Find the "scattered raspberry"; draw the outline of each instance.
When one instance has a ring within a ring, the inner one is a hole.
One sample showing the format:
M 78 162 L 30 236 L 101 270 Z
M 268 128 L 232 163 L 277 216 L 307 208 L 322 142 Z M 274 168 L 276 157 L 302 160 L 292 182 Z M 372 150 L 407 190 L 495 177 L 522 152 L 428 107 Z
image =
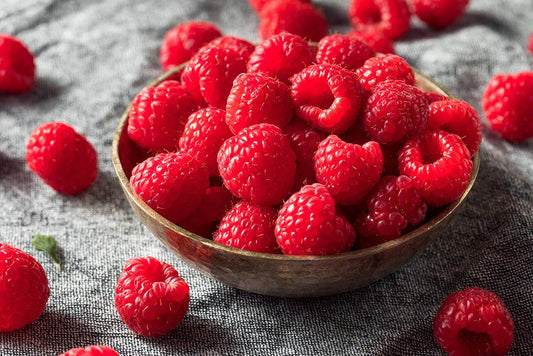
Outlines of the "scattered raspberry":
M 366 95 L 358 80 L 357 75 L 353 72 L 335 65 L 323 64 L 317 64 L 306 68 L 292 78 L 291 93 L 297 116 L 314 127 L 330 133 L 342 133 L 350 126 L 356 122 L 359 117 Z
M 199 110 L 190 115 L 186 124 L 179 142 L 179 146 L 180 150 L 185 151 L 196 157 L 200 161 L 205 163 L 209 171 L 209 176 L 218 176 L 217 154 L 220 147 L 224 141 L 232 136 L 231 132 L 225 121 L 226 117 L 226 112 L 220 109 L 210 107 Z
M 226 108 L 226 122 L 230 129 L 235 134 L 244 128 L 255 124 L 264 123 L 269 123 L 277 126 L 281 128 L 285 127 L 291 120 L 293 116 L 293 109 L 290 90 L 285 84 L 273 78 L 260 73 L 242 73 L 234 80 L 232 88 L 228 97 Z
M 364 30 L 362 31 L 351 31 L 348 35 L 356 38 L 366 43 L 376 52 L 386 54 L 388 53 L 395 54 L 394 43 L 392 40 L 385 36 L 381 32 L 374 30 Z
M 129 260 L 120 276 L 115 289 L 115 305 L 121 318 L 132 331 L 143 336 L 156 338 L 165 334 L 176 327 L 186 314 L 189 304 L 189 286 L 179 275 L 175 269 L 167 263 L 161 262 L 152 257 L 136 258 Z
M 7 332 L 19 329 L 36 320 L 44 310 L 50 293 L 49 291 L 48 282 L 45 272 L 41 265 L 31 256 L 18 249 L 6 244 L 0 243 L 0 332 Z
M 284 82 L 290 84 L 289 78 L 309 65 L 314 61 L 315 55 L 313 48 L 304 40 L 299 36 L 287 33 L 283 33 L 273 36 L 264 41 L 256 47 L 254 52 L 253 52 L 247 65 L 247 69 L 249 73 L 255 73 L 260 72 Z
M 168 31 L 165 36 L 160 49 L 160 61 L 164 71 L 167 71 L 187 61 L 203 46 L 212 40 L 222 35 L 219 29 L 213 23 L 198 21 L 192 21 L 180 24 Z
M 294 183 L 296 168 L 296 157 L 290 146 L 289 141 L 278 127 L 271 124 L 258 124 L 246 128 L 231 138 L 225 141 L 218 153 L 218 167 L 226 188 L 238 197 L 260 205 L 274 205 L 280 203 L 289 193 Z
M 405 143 L 399 154 L 399 169 L 401 174 L 409 176 L 422 197 L 427 204 L 433 206 L 440 206 L 450 203 L 461 195 L 468 184 L 473 164 L 470 158 L 470 153 L 459 136 L 439 130 L 428 130 L 422 135 Z
M 204 48 L 214 47 L 223 48 L 228 48 L 233 49 L 240 53 L 243 57 L 248 58 L 254 50 L 255 46 L 249 42 L 243 39 L 232 36 L 223 36 L 210 41 Z
M 398 80 L 391 80 L 377 84 L 367 102 L 364 111 L 363 117 L 364 129 L 371 138 L 384 145 L 396 145 L 401 144 L 406 141 L 409 137 L 413 137 L 421 133 L 426 129 L 428 114 L 428 106 L 427 101 L 421 91 L 415 87 Z
M 320 131 L 313 129 L 301 120 L 295 120 L 285 128 L 285 133 L 290 142 L 291 146 L 297 157 L 297 167 L 294 185 L 292 190 L 297 191 L 304 185 L 309 185 L 315 183 L 316 181 L 314 165 L 314 156 L 320 142 L 326 138 L 326 134 Z
M 438 93 L 428 92 L 423 92 L 428 102 L 428 104 L 430 104 L 437 101 L 442 101 L 451 100 L 449 97 Z
M 480 120 L 476 110 L 467 103 L 463 101 L 456 100 L 435 101 L 429 106 L 428 129 L 440 129 L 444 131 L 458 135 L 462 139 L 472 156 L 478 151 L 482 138 L 482 128 Z
M 345 252 L 350 250 L 356 239 L 355 231 L 349 221 L 343 216 L 337 213 L 334 198 L 322 184 L 305 185 L 301 190 L 291 196 L 284 204 L 280 210 L 276 222 L 275 233 L 278 244 L 285 255 L 327 255 Z
M 415 85 L 415 80 L 414 73 L 405 59 L 394 54 L 388 54 L 383 56 L 373 57 L 367 60 L 356 72 L 363 87 L 368 90 L 373 89 L 377 84 L 387 80 L 401 80 L 410 85 Z
M 232 207 L 235 203 L 235 197 L 225 188 L 221 186 L 213 186 L 206 189 L 205 194 L 201 204 L 191 217 L 184 221 L 181 226 L 187 230 L 196 234 L 210 239 L 212 234 L 216 229 L 217 225 L 224 216 Z
M 438 30 L 448 27 L 457 21 L 464 13 L 469 2 L 469 0 L 412 0 L 411 4 L 415 15 L 433 29 Z
M 436 342 L 450 355 L 464 356 L 473 355 L 486 355 L 503 356 L 509 352 L 514 338 L 514 324 L 511 317 L 502 300 L 495 294 L 483 289 L 475 287 L 452 293 L 443 303 L 433 321 L 433 331 Z
M 267 3 L 261 10 L 260 15 L 259 33 L 262 40 L 267 39 L 272 36 L 284 32 L 288 32 L 294 34 L 311 41 L 317 42 L 323 37 L 327 35 L 328 29 L 327 23 L 325 17 L 321 12 L 311 5 L 300 1 L 288 0 L 274 0 Z
M 533 71 L 525 71 L 515 74 L 500 74 L 493 77 L 489 82 L 483 94 L 482 106 L 486 117 L 490 124 L 492 129 L 505 139 L 512 142 L 521 142 L 533 137 L 533 104 Z
M 318 50 L 316 56 L 317 63 L 322 64 L 335 64 L 350 70 L 354 70 L 362 66 L 366 60 L 374 56 L 375 52 L 370 46 L 354 37 L 340 34 L 323 37 L 318 44 Z
M 383 158 L 379 143 L 371 141 L 361 146 L 344 142 L 335 135 L 331 135 L 324 139 L 319 145 L 315 155 L 315 168 L 317 181 L 325 185 L 338 203 L 345 205 L 352 205 L 360 203 L 363 199 L 379 181 L 382 173 L 383 163 Z
M 162 83 L 155 87 L 148 87 L 144 89 L 136 95 L 132 102 L 128 120 L 127 132 L 131 140 L 141 147 L 153 152 L 174 151 L 178 148 L 179 139 L 183 131 L 189 115 L 198 109 L 198 104 L 179 82 L 171 80 Z
M 27 144 L 26 159 L 31 170 L 35 172 L 45 183 L 61 194 L 68 195 L 74 195 L 82 192 L 89 188 L 96 179 L 98 174 L 97 153 L 91 144 L 71 127 L 61 122 L 44 123 L 32 133 Z
M 33 55 L 21 41 L 14 37 L 0 34 L 0 92 L 15 94 L 28 91 L 32 88 L 35 82 L 35 65 Z
M 533 31 L 530 35 L 528 44 L 528 48 L 531 54 L 533 54 Z
M 230 46 L 222 47 L 213 47 L 208 45 L 193 56 L 184 69 L 181 80 L 185 88 L 192 94 L 196 101 L 203 105 L 208 104 L 218 108 L 225 109 L 226 101 L 232 86 L 234 80 L 238 74 L 246 71 L 246 64 L 249 58 L 242 51 Z
M 405 0 L 351 0 L 349 8 L 349 15 L 352 21 L 353 26 L 356 31 L 371 31 L 380 32 L 387 37 L 393 40 L 400 38 L 408 31 L 410 20 L 410 12 L 407 4 Z
M 375 190 L 367 201 L 368 213 L 363 213 L 355 223 L 358 237 L 357 243 L 359 247 L 364 248 L 373 246 L 400 237 L 403 231 L 408 224 L 417 225 L 423 221 L 427 210 L 427 206 L 423 201 L 410 178 L 402 175 L 403 176 L 387 176 L 383 177 Z
M 189 218 L 200 205 L 202 200 L 209 185 L 208 168 L 187 152 L 169 152 L 159 154 L 144 161 L 135 167 L 130 178 L 130 184 L 134 193 L 154 210 L 172 222 L 178 224 Z
M 214 241 L 222 244 L 240 249 L 256 252 L 277 254 L 281 252 L 276 240 L 274 233 L 274 227 L 277 214 L 275 210 L 271 207 L 265 207 L 246 202 L 239 202 L 225 215 L 213 237 Z
M 68 351 L 64 353 L 58 356 L 119 356 L 119 354 L 115 351 L 109 347 L 105 346 L 88 346 L 84 348 L 75 348 Z
M 267 4 L 273 0 L 248 0 L 248 1 L 254 10 L 255 11 L 258 13 L 260 13 L 263 7 Z M 311 0 L 295 0 L 305 3 L 311 3 Z

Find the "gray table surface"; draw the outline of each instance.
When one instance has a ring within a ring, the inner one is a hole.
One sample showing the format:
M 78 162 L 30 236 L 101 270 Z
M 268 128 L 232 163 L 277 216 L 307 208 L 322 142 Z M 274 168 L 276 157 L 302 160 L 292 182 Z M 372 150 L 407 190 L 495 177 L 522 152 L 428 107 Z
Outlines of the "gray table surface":
M 37 321 L 22 330 L 0 335 L 0 355 L 55 355 L 70 348 L 105 343 L 124 355 L 443 355 L 432 337 L 431 321 L 447 294 L 474 285 L 494 291 L 505 301 L 516 323 L 516 336 L 511 355 L 531 355 L 533 326 L 532 274 L 533 250 L 533 158 L 532 141 L 514 146 L 498 138 L 484 122 L 480 173 L 476 184 L 454 224 L 437 241 L 413 261 L 385 279 L 354 292 L 317 299 L 284 299 L 260 296 L 237 290 L 201 275 L 164 248 L 135 217 L 122 194 L 111 164 L 111 139 L 121 113 L 136 93 L 160 72 L 157 52 L 165 32 L 178 22 L 196 19 L 213 21 L 226 33 L 257 42 L 257 18 L 245 0 L 207 1 L 184 0 L 164 1 L 128 0 L 0 0 L 0 32 L 18 36 L 35 52 L 38 75 L 36 86 L 25 95 L 0 97 L 0 240 L 32 253 L 44 266 L 50 281 L 51 295 L 45 311 Z M 457 24 L 442 32 L 432 32 L 415 20 L 408 34 L 397 45 L 397 52 L 408 59 L 411 64 L 437 79 L 451 92 L 480 110 L 480 96 L 491 75 L 532 69 L 533 58 L 525 49 L 529 34 L 533 29 L 533 0 L 472 0 L 468 11 Z M 190 312 L 176 330 L 157 340 L 135 337 L 118 318 L 113 301 L 114 286 L 122 267 L 129 258 L 150 255 L 174 265 L 191 286 Z M 26 139 L 37 126 L 48 121 L 62 121 L 75 127 L 93 143 L 99 155 L 100 177 L 88 192 L 74 197 L 64 197 L 52 191 L 30 172 L 24 159 Z M 54 235 L 61 247 L 64 271 L 57 273 L 49 259 L 30 245 L 34 233 Z M 324 10 L 333 32 L 348 32 L 347 1 L 322 1 L 315 2 Z

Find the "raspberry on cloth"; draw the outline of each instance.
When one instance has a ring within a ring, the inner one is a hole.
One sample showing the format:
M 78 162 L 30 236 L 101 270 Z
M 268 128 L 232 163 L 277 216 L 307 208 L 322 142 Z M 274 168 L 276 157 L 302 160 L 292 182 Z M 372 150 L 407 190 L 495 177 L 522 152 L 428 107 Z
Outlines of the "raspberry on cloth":
M 458 20 L 463 15 L 470 0 L 411 0 L 413 11 L 416 16 L 434 30 L 440 30 L 450 26 Z
M 0 93 L 16 94 L 28 91 L 32 88 L 35 82 L 36 70 L 33 55 L 25 45 L 17 38 L 0 33 Z
M 59 355 L 60 356 L 119 356 L 119 354 L 111 348 L 106 346 L 88 346 L 84 348 L 75 348 L 68 351 Z
M 349 13 L 353 26 L 356 31 L 375 31 L 380 32 L 384 35 L 393 40 L 400 38 L 408 31 L 410 22 L 410 11 L 408 6 L 406 0 L 351 0 L 349 7 Z

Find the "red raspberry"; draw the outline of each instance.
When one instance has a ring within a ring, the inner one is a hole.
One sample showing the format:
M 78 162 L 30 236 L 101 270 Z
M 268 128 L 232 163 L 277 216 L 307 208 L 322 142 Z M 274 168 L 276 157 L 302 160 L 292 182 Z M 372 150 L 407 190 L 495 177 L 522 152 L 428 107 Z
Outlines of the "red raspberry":
M 144 161 L 135 167 L 130 178 L 130 185 L 135 194 L 153 209 L 167 219 L 177 224 L 181 223 L 191 216 L 201 203 L 209 184 L 208 170 L 206 166 L 187 152 L 170 152 L 159 154 Z
M 383 158 L 379 143 L 371 141 L 361 146 L 344 142 L 335 135 L 331 135 L 324 139 L 319 145 L 315 155 L 315 168 L 317 181 L 325 185 L 338 203 L 345 205 L 354 205 L 360 203 L 363 199 L 379 181 L 382 173 L 383 163 Z
M 220 109 L 209 107 L 198 110 L 190 115 L 179 142 L 179 146 L 180 150 L 185 151 L 196 157 L 200 161 L 205 163 L 209 171 L 209 176 L 218 176 L 217 154 L 220 147 L 224 141 L 232 136 L 231 132 L 225 121 L 226 117 L 226 112 Z
M 405 59 L 394 54 L 388 54 L 383 56 L 373 57 L 367 60 L 356 72 L 363 87 L 368 90 L 372 89 L 379 83 L 389 80 L 401 80 L 410 85 L 415 85 L 415 80 L 414 73 Z
M 358 80 L 357 75 L 353 72 L 335 65 L 317 64 L 306 68 L 292 78 L 291 93 L 297 116 L 307 122 L 314 127 L 330 133 L 341 133 L 347 130 L 359 117 L 366 95 Z
M 33 55 L 21 41 L 16 38 L 9 36 L 0 34 L 0 92 L 4 92 L 14 94 L 29 91 L 35 83 L 35 67 Z
M 225 141 L 218 153 L 218 167 L 226 188 L 238 197 L 260 205 L 274 205 L 280 203 L 289 193 L 294 183 L 296 168 L 296 157 L 290 146 L 289 141 L 278 127 L 270 124 L 258 124 L 246 128 L 231 138 Z
M 273 0 L 248 0 L 248 1 L 254 10 L 255 11 L 258 13 L 260 13 L 263 7 L 267 4 Z M 295 0 L 305 3 L 311 3 L 311 0 Z
M 184 317 L 189 307 L 189 286 L 179 275 L 175 268 L 166 263 L 161 262 L 152 257 L 136 258 L 129 260 L 120 276 L 115 289 L 115 305 L 121 318 L 132 331 L 143 336 L 156 338 L 165 334 L 175 328 Z
M 533 101 L 533 71 L 525 71 L 513 75 L 509 74 L 500 74 L 493 77 L 489 82 L 483 94 L 482 106 L 486 117 L 490 124 L 492 129 L 505 139 L 512 142 L 520 142 L 533 137 L 533 107 L 531 104 Z
M 179 139 L 183 131 L 189 115 L 198 109 L 198 104 L 179 82 L 173 80 L 169 80 L 162 83 L 155 87 L 149 87 L 144 89 L 136 96 L 132 102 L 128 120 L 127 132 L 131 140 L 141 147 L 153 152 L 174 151 L 178 148 Z
M 228 48 L 233 49 L 240 53 L 243 57 L 248 58 L 254 50 L 255 46 L 249 42 L 243 39 L 232 36 L 223 36 L 210 41 L 204 48 L 216 47 L 221 48 Z
M 463 101 L 456 100 L 435 101 L 429 106 L 428 129 L 440 129 L 444 131 L 458 135 L 462 139 L 472 156 L 478 151 L 482 138 L 482 128 L 480 120 L 476 110 L 467 103 Z
M 211 238 L 211 235 L 215 230 L 219 222 L 235 203 L 235 197 L 225 188 L 221 186 L 214 186 L 206 189 L 204 197 L 200 206 L 189 219 L 185 220 L 181 225 L 185 229 L 196 234 L 207 238 Z
M 290 83 L 289 78 L 311 64 L 314 60 L 315 54 L 313 48 L 305 41 L 301 37 L 287 33 L 282 33 L 273 36 L 266 40 L 256 47 L 254 52 L 253 52 L 247 65 L 247 69 L 249 73 L 261 72 L 267 75 L 278 79 L 286 83 Z
M 277 126 L 281 128 L 285 127 L 291 120 L 293 116 L 293 109 L 290 90 L 285 84 L 275 79 L 259 73 L 242 73 L 234 80 L 232 88 L 228 97 L 226 108 L 226 122 L 230 129 L 235 134 L 244 128 L 255 124 L 264 123 L 269 123 Z
M 61 122 L 44 123 L 31 134 L 28 142 L 26 152 L 26 159 L 31 170 L 35 172 L 48 185 L 61 194 L 74 195 L 82 192 L 89 188 L 96 179 L 98 174 L 97 153 L 91 144 L 71 127 Z
M 246 65 L 248 58 L 241 50 L 231 46 L 221 47 L 213 47 L 208 45 L 193 56 L 184 69 L 181 79 L 184 86 L 193 96 L 198 102 L 204 105 L 207 104 L 218 108 L 225 109 L 226 101 L 232 86 L 234 80 L 238 74 L 246 71 Z
M 528 48 L 531 54 L 533 54 L 533 31 L 530 35 L 528 44 Z
M 64 353 L 58 356 L 119 356 L 119 354 L 115 351 L 109 347 L 105 346 L 88 346 L 84 348 L 75 348 L 68 351 Z
M 376 52 L 385 54 L 390 53 L 395 54 L 394 42 L 380 32 L 375 30 L 364 30 L 362 31 L 351 31 L 348 35 L 356 38 L 366 43 Z
M 398 80 L 392 80 L 377 84 L 367 102 L 364 110 L 363 119 L 364 129 L 371 138 L 384 145 L 396 145 L 401 144 L 406 141 L 409 137 L 413 137 L 421 133 L 426 129 L 428 114 L 428 106 L 427 101 L 421 91 L 415 87 Z
M 213 241 L 229 246 L 240 249 L 257 252 L 275 254 L 281 252 L 276 240 L 274 233 L 275 222 L 277 215 L 276 211 L 271 207 L 260 206 L 244 201 L 238 203 L 225 215 L 213 237 Z
M 356 31 L 375 31 L 383 33 L 384 35 L 393 40 L 397 39 L 403 36 L 409 30 L 410 14 L 409 8 L 405 0 L 351 0 L 349 8 L 349 15 L 352 21 L 353 26 Z
M 264 6 L 260 13 L 259 33 L 262 40 L 267 39 L 272 36 L 284 32 L 288 32 L 294 34 L 311 41 L 317 42 L 323 37 L 327 35 L 328 27 L 325 17 L 321 12 L 311 5 L 300 1 L 290 0 L 273 0 Z
M 366 60 L 374 56 L 375 54 L 374 50 L 365 43 L 352 36 L 349 36 L 338 34 L 333 35 L 322 38 L 318 44 L 318 49 L 316 57 L 317 63 L 322 64 L 335 64 L 350 70 L 354 70 L 362 66 Z
M 293 194 L 284 204 L 280 210 L 276 222 L 275 233 L 278 244 L 285 255 L 327 255 L 345 252 L 350 250 L 356 239 L 355 231 L 350 223 L 344 216 L 337 213 L 334 198 L 322 184 L 317 183 L 312 185 L 306 185 L 299 191 Z
M 451 100 L 449 97 L 438 93 L 428 92 L 423 92 L 428 102 L 428 104 L 430 104 L 437 101 L 444 101 Z
M 503 356 L 509 352 L 514 338 L 514 325 L 511 315 L 500 298 L 492 292 L 480 288 L 472 287 L 465 290 L 452 293 L 443 303 L 433 321 L 433 332 L 436 342 L 450 355 L 461 356 L 480 355 Z
M 408 224 L 417 225 L 423 221 L 427 210 L 427 206 L 423 201 L 410 178 L 402 175 L 403 176 L 387 176 L 383 177 L 376 189 L 368 199 L 367 204 L 368 212 L 363 213 L 355 223 L 358 236 L 358 246 L 364 248 L 373 246 L 400 237 L 403 231 Z
M 416 16 L 430 27 L 436 30 L 443 29 L 451 25 L 459 19 L 464 13 L 469 2 L 469 0 L 412 0 L 412 9 Z
M 450 203 L 461 195 L 468 184 L 473 164 L 470 158 L 470 153 L 459 136 L 439 130 L 428 130 L 422 135 L 405 143 L 399 154 L 399 169 L 401 174 L 409 176 L 422 197 L 427 204 L 433 206 L 440 206 Z
M 49 295 L 48 279 L 42 266 L 31 256 L 18 249 L 6 244 L 0 243 L 0 332 L 7 332 L 19 329 L 34 321 L 41 315 L 45 308 Z
M 212 23 L 200 21 L 192 21 L 180 24 L 168 31 L 165 36 L 160 49 L 160 61 L 164 71 L 167 71 L 187 61 L 203 46 L 212 40 L 222 35 L 219 29 Z
M 312 128 L 300 120 L 295 120 L 285 128 L 285 133 L 290 142 L 291 146 L 297 157 L 297 165 L 296 176 L 293 188 L 293 191 L 297 191 L 304 185 L 309 185 L 315 183 L 316 181 L 314 165 L 314 156 L 320 142 L 326 138 L 326 134 Z

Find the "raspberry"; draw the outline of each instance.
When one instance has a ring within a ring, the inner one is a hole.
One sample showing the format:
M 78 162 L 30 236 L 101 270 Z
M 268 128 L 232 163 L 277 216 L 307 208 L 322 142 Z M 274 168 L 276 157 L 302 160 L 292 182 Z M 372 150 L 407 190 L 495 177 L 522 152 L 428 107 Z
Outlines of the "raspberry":
M 109 347 L 105 346 L 88 346 L 84 348 L 75 348 L 68 351 L 58 356 L 119 356 L 119 354 L 115 351 Z
M 343 141 L 335 135 L 331 135 L 324 139 L 319 145 L 315 155 L 315 168 L 317 181 L 325 185 L 338 203 L 345 205 L 352 205 L 360 203 L 363 199 L 379 181 L 382 173 L 383 163 L 383 157 L 379 144 L 375 142 L 371 141 L 361 146 L 354 144 L 350 144 Z
M 198 109 L 198 104 L 179 82 L 171 80 L 162 83 L 155 87 L 149 87 L 144 89 L 136 96 L 132 102 L 128 120 L 127 132 L 131 140 L 141 147 L 153 152 L 174 151 L 178 148 L 179 139 L 183 131 L 189 115 Z
M 364 248 L 369 247 L 400 237 L 403 231 L 408 224 L 416 225 L 420 223 L 424 220 L 427 209 L 427 205 L 423 202 L 412 181 L 408 176 L 387 176 L 383 177 L 375 190 L 367 201 L 367 205 L 368 213 L 363 213 L 355 223 L 358 237 L 358 246 Z
M 280 203 L 289 193 L 294 183 L 296 168 L 296 157 L 290 146 L 289 141 L 278 127 L 270 124 L 258 124 L 246 128 L 231 138 L 225 141 L 218 153 L 218 167 L 226 188 L 238 197 L 260 205 L 274 205 Z
M 401 144 L 406 141 L 409 137 L 413 137 L 421 133 L 426 129 L 428 114 L 428 106 L 427 101 L 421 91 L 415 87 L 398 80 L 392 80 L 377 84 L 367 102 L 364 110 L 363 119 L 364 129 L 371 138 L 384 145 L 396 145 Z
M 351 31 L 348 35 L 356 38 L 366 43 L 376 52 L 385 54 L 390 53 L 395 54 L 394 42 L 380 32 L 375 30 L 364 30 L 362 31 Z
M 510 314 L 503 302 L 496 294 L 480 288 L 472 287 L 462 291 L 455 292 L 448 296 L 441 306 L 433 322 L 433 332 L 436 342 L 450 355 L 462 356 L 477 355 L 486 355 L 503 356 L 509 352 L 514 338 L 514 324 Z
M 358 120 L 365 98 L 365 93 L 359 82 L 356 74 L 339 66 L 326 64 L 317 64 L 306 68 L 292 78 L 291 93 L 297 116 L 307 122 L 314 127 L 330 133 L 341 133 Z
M 164 71 L 167 71 L 187 61 L 203 46 L 212 40 L 222 35 L 219 29 L 212 23 L 200 21 L 192 21 L 180 24 L 168 31 L 165 36 L 160 49 L 160 61 Z
M 258 13 L 260 13 L 263 7 L 267 4 L 273 0 L 248 0 L 248 1 L 254 10 L 255 11 Z M 311 3 L 311 0 L 295 0 L 305 3 Z
M 187 152 L 169 152 L 159 154 L 144 161 L 135 167 L 130 178 L 130 185 L 135 194 L 154 210 L 169 220 L 177 224 L 186 220 L 199 207 L 209 185 L 208 171 L 207 167 Z
M 433 29 L 438 30 L 448 27 L 458 20 L 463 15 L 470 0 L 412 0 L 411 4 L 415 15 Z
M 188 309 L 190 299 L 189 294 L 189 286 L 179 275 L 175 268 L 166 263 L 161 262 L 152 257 L 136 258 L 129 260 L 120 276 L 115 289 L 115 305 L 121 318 L 132 331 L 143 336 L 155 338 L 165 334 L 176 327 L 184 317 Z
M 285 83 L 290 83 L 288 79 L 309 65 L 314 61 L 315 55 L 313 48 L 299 36 L 287 33 L 282 33 L 273 36 L 259 44 L 255 49 L 251 56 L 247 65 L 247 72 L 252 73 L 261 72 L 269 76 L 276 78 Z
M 439 130 L 428 130 L 422 135 L 405 143 L 399 154 L 399 169 L 401 174 L 409 176 L 422 197 L 427 204 L 433 206 L 441 206 L 451 202 L 460 196 L 468 184 L 473 164 L 470 158 L 470 153 L 459 136 Z
M 226 108 L 226 122 L 230 129 L 235 134 L 244 128 L 255 124 L 264 123 L 269 123 L 277 126 L 281 128 L 285 127 L 291 120 L 293 116 L 293 108 L 291 99 L 290 90 L 285 84 L 275 79 L 259 73 L 242 73 L 234 80 L 232 88 L 228 97 Z
M 373 31 L 380 32 L 387 37 L 393 40 L 397 39 L 403 36 L 409 30 L 410 14 L 409 8 L 405 0 L 351 0 L 349 8 L 349 15 L 352 21 L 353 26 L 356 31 Z
M 35 83 L 35 65 L 33 55 L 21 41 L 16 38 L 6 35 L 0 34 L 0 92 L 14 94 L 29 91 Z
M 216 47 L 221 48 L 228 48 L 233 49 L 240 53 L 243 57 L 248 58 L 254 50 L 255 46 L 249 42 L 243 39 L 232 36 L 223 36 L 210 41 L 204 48 Z
M 35 172 L 45 183 L 61 194 L 68 195 L 75 195 L 88 189 L 97 178 L 98 172 L 97 153 L 91 144 L 71 127 L 61 122 L 44 123 L 32 133 L 27 144 L 26 159 L 31 170 Z
M 428 102 L 428 104 L 430 104 L 437 101 L 444 101 L 451 100 L 450 98 L 444 95 L 438 93 L 428 92 L 423 92 Z
M 366 60 L 374 56 L 375 54 L 374 50 L 365 43 L 352 36 L 349 36 L 338 34 L 333 35 L 322 38 L 318 44 L 318 50 L 316 56 L 317 63 L 322 64 L 335 64 L 350 70 L 355 70 L 364 64 Z
M 327 35 L 328 27 L 326 20 L 323 14 L 312 5 L 298 1 L 290 0 L 273 0 L 264 6 L 261 11 L 259 17 L 260 17 L 259 32 L 261 39 L 264 40 L 274 35 L 284 32 L 288 32 L 294 34 L 311 41 L 317 42 L 323 37 Z
M 49 295 L 48 279 L 42 266 L 31 256 L 18 249 L 6 244 L 0 243 L 0 332 L 7 332 L 19 329 L 34 321 L 41 315 L 45 308 Z
M 285 255 L 327 255 L 345 252 L 350 250 L 356 239 L 355 230 L 345 217 L 337 213 L 333 197 L 322 184 L 317 183 L 305 186 L 291 196 L 284 204 L 280 210 L 276 222 L 275 233 L 278 244 Z
M 234 196 L 226 188 L 219 186 L 214 186 L 206 189 L 204 197 L 199 207 L 192 216 L 181 224 L 183 228 L 196 234 L 208 238 L 210 238 L 217 225 L 227 212 L 231 209 L 234 204 Z
M 237 75 L 245 71 L 248 58 L 241 50 L 231 46 L 221 47 L 208 46 L 203 48 L 195 55 L 192 58 L 184 69 L 181 80 L 185 88 L 191 93 L 195 100 L 203 105 L 208 104 L 218 108 L 225 109 L 226 104 L 226 100 L 232 87 L 233 81 Z
M 285 133 L 290 142 L 291 146 L 297 157 L 297 168 L 293 191 L 297 191 L 304 185 L 309 185 L 315 183 L 316 181 L 314 165 L 314 156 L 320 142 L 326 138 L 326 134 L 312 128 L 300 120 L 295 120 L 285 128 Z
M 275 221 L 277 217 L 276 211 L 271 207 L 258 206 L 248 202 L 239 202 L 225 215 L 213 237 L 213 241 L 229 246 L 240 249 L 257 252 L 274 254 L 281 252 L 276 240 L 274 232 Z
M 368 90 L 372 89 L 379 83 L 388 80 L 401 80 L 410 85 L 415 85 L 415 80 L 414 73 L 405 59 L 394 54 L 388 54 L 383 56 L 373 57 L 367 60 L 356 72 L 363 87 Z
M 480 120 L 476 110 L 467 103 L 463 101 L 456 100 L 435 101 L 429 106 L 428 129 L 440 129 L 444 131 L 458 135 L 462 139 L 472 156 L 478 151 L 482 138 L 482 128 Z
M 492 129 L 505 139 L 512 142 L 521 142 L 533 137 L 533 107 L 531 104 L 533 101 L 533 71 L 525 71 L 515 74 L 500 74 L 493 77 L 489 82 L 483 94 L 482 106 L 486 117 L 490 124 Z
M 179 142 L 179 146 L 180 150 L 185 151 L 196 157 L 200 161 L 205 163 L 209 171 L 209 176 L 218 176 L 217 154 L 220 147 L 224 141 L 232 136 L 231 132 L 225 121 L 226 117 L 226 112 L 220 109 L 209 107 L 195 112 L 190 115 Z

